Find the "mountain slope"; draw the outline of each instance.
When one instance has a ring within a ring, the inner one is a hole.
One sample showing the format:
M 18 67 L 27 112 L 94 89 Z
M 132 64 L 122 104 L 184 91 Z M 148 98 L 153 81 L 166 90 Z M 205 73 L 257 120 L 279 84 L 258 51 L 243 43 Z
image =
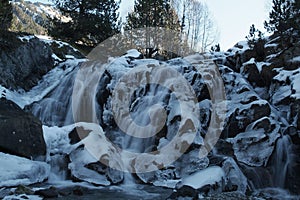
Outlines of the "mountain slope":
M 71 19 L 67 17 L 62 15 L 55 7 L 49 4 L 40 3 L 40 2 L 33 3 L 29 1 L 16 0 L 12 1 L 13 9 L 13 18 L 12 25 L 10 29 L 13 31 L 18 32 L 18 31 L 25 32 L 32 34 L 41 35 L 46 35 L 50 26 L 51 28 L 51 19 L 59 19 L 64 22 L 70 21 Z

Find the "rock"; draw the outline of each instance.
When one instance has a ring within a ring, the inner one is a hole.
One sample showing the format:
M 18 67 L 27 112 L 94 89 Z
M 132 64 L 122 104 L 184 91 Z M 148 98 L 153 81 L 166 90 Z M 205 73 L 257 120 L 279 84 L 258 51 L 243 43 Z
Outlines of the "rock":
M 249 197 L 248 197 L 244 194 L 240 192 L 223 192 L 219 194 L 214 194 L 207 197 L 202 198 L 200 199 L 207 200 L 221 200 L 225 199 L 236 200 L 249 200 Z
M 0 169 L 0 188 L 3 187 L 8 187 L 22 185 L 28 185 L 41 182 L 48 178 L 50 171 L 50 167 L 47 163 L 36 161 L 29 160 L 25 158 L 19 157 L 13 155 L 5 154 L 0 152 L 0 158 L 1 162 Z M 28 189 L 22 188 L 23 192 Z
M 227 182 L 226 180 L 225 192 L 237 191 L 242 192 L 240 193 L 245 194 L 249 186 L 248 187 L 248 182 L 246 177 L 240 169 L 239 167 L 234 160 L 235 159 L 228 157 L 222 164 L 222 169 L 224 170 Z
M 52 42 L 51 42 L 50 46 L 54 54 L 58 57 L 63 60 L 66 60 L 72 57 L 75 59 L 81 59 L 86 57 L 80 52 L 76 49 L 74 48 L 70 45 L 66 43 L 59 41 L 54 41 Z
M 169 200 L 178 199 L 185 199 L 198 200 L 198 191 L 195 189 L 193 187 L 184 185 L 184 186 L 180 187 L 182 188 L 177 189 L 177 191 L 172 193 L 170 197 L 166 198 Z
M 249 81 L 252 85 L 260 87 L 264 87 L 265 86 L 265 82 L 260 73 L 258 70 L 257 65 L 258 64 L 254 63 L 250 62 L 252 63 L 244 63 L 243 67 L 240 69 L 242 70 L 241 73 L 245 76 L 246 76 Z
M 31 114 L 25 112 L 21 109 L 13 102 L 2 98 L 0 101 L 0 151 L 32 159 L 45 156 L 46 152 L 46 145 L 43 136 L 42 125 L 40 121 L 35 117 Z
M 300 130 L 300 99 L 297 100 L 291 104 L 291 119 L 293 119 L 293 121 L 296 121 L 297 129 Z
M 0 84 L 9 89 L 17 90 L 18 89 L 23 89 L 27 91 L 36 85 L 43 75 L 53 68 L 54 64 L 54 61 L 52 57 L 52 51 L 50 47 L 45 43 L 41 42 L 38 38 L 33 37 L 33 38 L 26 42 L 20 42 L 16 45 L 13 41 L 17 41 L 17 35 L 12 34 L 11 32 L 10 36 L 1 39 L 8 40 L 14 39 L 10 42 L 10 46 L 15 46 L 9 50 L 3 50 L 1 47 L 0 54 Z
M 58 197 L 59 194 L 57 189 L 56 188 L 52 186 L 52 187 L 45 189 L 38 190 L 34 193 L 37 195 L 41 196 L 45 198 L 54 198 Z
M 19 185 L 14 192 L 14 194 L 22 194 L 33 195 L 35 192 L 29 187 L 23 185 Z
M 217 166 L 212 166 L 205 169 L 199 171 L 189 176 L 183 178 L 181 184 L 180 182 L 177 186 L 178 190 L 180 190 L 183 188 L 189 188 L 188 192 L 189 190 L 190 192 L 190 188 L 196 189 L 198 193 L 206 195 L 215 193 L 219 193 L 223 191 L 225 186 L 225 174 L 223 169 Z

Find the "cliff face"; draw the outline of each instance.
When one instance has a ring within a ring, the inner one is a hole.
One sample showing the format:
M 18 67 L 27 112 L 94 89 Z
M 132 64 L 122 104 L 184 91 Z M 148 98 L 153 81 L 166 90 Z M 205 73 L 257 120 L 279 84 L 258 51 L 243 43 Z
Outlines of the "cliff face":
M 3 40 L 2 47 L 0 50 L 0 84 L 6 88 L 14 90 L 23 89 L 27 91 L 37 84 L 40 79 L 50 70 L 54 67 L 54 60 L 52 57 L 52 51 L 49 45 L 40 41 L 39 39 L 31 36 L 17 36 L 9 33 L 8 38 L 2 36 L 1 42 Z

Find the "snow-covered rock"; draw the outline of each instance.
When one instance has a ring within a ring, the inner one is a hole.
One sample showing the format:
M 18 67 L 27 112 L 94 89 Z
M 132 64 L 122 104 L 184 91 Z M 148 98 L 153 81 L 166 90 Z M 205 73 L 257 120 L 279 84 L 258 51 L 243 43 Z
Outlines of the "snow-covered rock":
M 0 151 L 0 158 L 1 162 L 0 169 L 0 187 L 5 187 L 23 185 L 29 185 L 35 183 L 43 182 L 44 180 L 48 178 L 50 170 L 50 166 L 47 164 L 43 162 L 34 161 L 19 157 L 7 154 L 1 153 Z

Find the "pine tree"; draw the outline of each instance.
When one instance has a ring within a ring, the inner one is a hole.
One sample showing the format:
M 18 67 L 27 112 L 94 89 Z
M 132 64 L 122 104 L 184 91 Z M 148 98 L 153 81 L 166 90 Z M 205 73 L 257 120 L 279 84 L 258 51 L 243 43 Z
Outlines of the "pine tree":
M 137 44 L 146 57 L 152 57 L 154 53 L 156 53 L 159 51 L 160 54 L 168 54 L 171 52 L 175 53 L 176 47 L 180 46 L 181 39 L 180 38 L 180 33 L 181 25 L 176 11 L 172 8 L 170 4 L 170 0 L 136 0 L 135 2 L 134 11 L 130 13 L 127 17 L 127 21 L 125 24 L 124 29 L 126 30 L 125 34 L 128 34 L 127 38 L 130 38 L 131 42 Z M 170 46 L 170 40 L 174 43 L 173 47 Z M 137 29 L 142 29 L 138 32 Z M 169 33 L 170 37 L 167 37 Z M 134 31 L 127 31 L 132 30 Z
M 9 0 L 0 0 L 0 31 L 4 31 L 9 29 L 11 25 L 11 22 L 13 18 L 12 10 L 12 6 L 9 2 Z
M 72 21 L 65 23 L 58 19 L 54 21 L 54 29 L 50 30 L 50 34 L 56 37 L 59 37 L 70 41 L 71 42 L 76 43 L 80 42 L 88 46 L 94 47 L 99 43 L 112 36 L 120 32 L 120 26 L 118 22 L 119 14 L 116 12 L 119 8 L 119 2 L 115 2 L 114 0 L 79 0 L 75 1 L 71 0 L 56 0 L 55 5 L 61 10 L 63 14 L 71 17 Z
M 300 5 L 299 1 L 285 0 L 272 0 L 273 4 L 272 9 L 269 15 L 270 20 L 269 21 L 269 22 L 265 21 L 265 28 L 270 32 L 278 32 L 282 34 L 289 30 L 293 30 L 298 29 L 299 31 L 299 24 L 298 26 L 299 20 L 299 9 Z
M 180 30 L 180 25 L 179 20 L 177 14 L 173 8 L 171 8 L 170 1 L 171 0 L 136 0 L 135 2 L 134 11 L 127 16 L 127 22 L 125 25 L 125 30 L 136 29 L 136 28 L 155 27 L 161 27 L 170 29 L 175 30 Z

